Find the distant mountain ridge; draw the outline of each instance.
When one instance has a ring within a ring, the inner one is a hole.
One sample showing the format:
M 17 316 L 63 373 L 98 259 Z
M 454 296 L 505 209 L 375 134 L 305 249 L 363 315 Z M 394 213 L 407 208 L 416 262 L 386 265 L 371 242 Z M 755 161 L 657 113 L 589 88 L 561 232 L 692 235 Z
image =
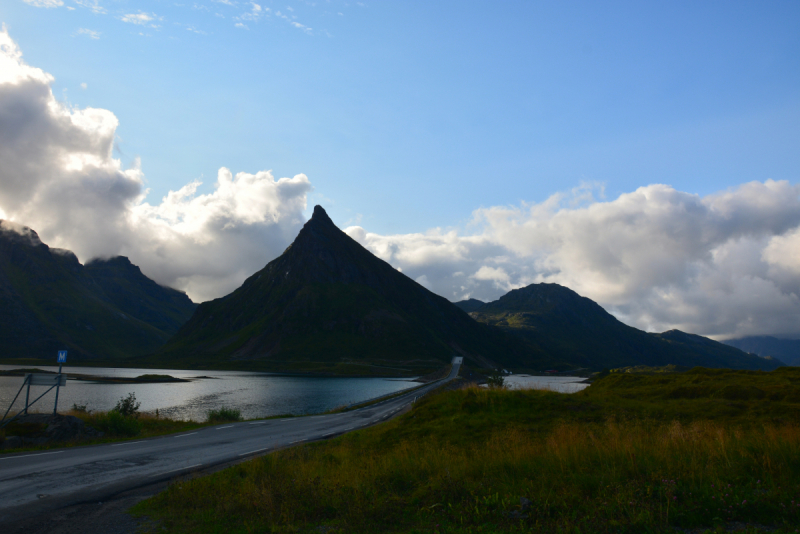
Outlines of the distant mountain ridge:
M 118 309 L 151 325 L 171 336 L 189 319 L 196 306 L 184 292 L 160 285 L 143 274 L 138 266 L 132 264 L 126 256 L 117 256 L 106 259 L 94 259 L 83 266 L 86 272 Z
M 111 360 L 146 354 L 161 346 L 190 316 L 196 306 L 184 293 L 158 285 L 144 275 L 124 257 L 93 261 L 84 267 L 71 251 L 47 247 L 32 229 L 0 219 L 0 358 L 54 359 L 57 349 L 70 350 L 70 361 L 94 359 Z
M 468 365 L 529 370 L 678 365 L 770 370 L 784 364 L 776 358 L 763 358 L 703 337 L 674 330 L 653 335 L 621 323 L 593 301 L 557 284 L 535 284 L 512 291 L 489 304 L 473 299 L 454 304 L 428 290 L 378 258 L 337 228 L 319 205 L 287 251 L 246 280 L 241 287 L 229 295 L 197 306 L 183 292 L 157 285 L 125 257 L 94 260 L 82 265 L 71 251 L 47 247 L 31 229 L 0 219 L 0 359 L 52 359 L 59 348 L 71 350 L 71 359 L 107 361 L 127 359 L 147 365 L 192 368 L 246 368 L 271 371 L 361 375 L 419 375 L 445 365 L 454 354 L 464 356 Z M 767 355 L 776 356 L 765 344 L 792 351 L 800 341 L 752 338 Z
M 754 353 L 764 357 L 770 356 L 779 359 L 788 365 L 795 366 L 800 366 L 800 340 L 796 339 L 781 339 L 770 336 L 751 336 L 738 339 L 732 339 L 724 341 L 725 344 L 732 346 L 744 351 Z
M 475 299 L 469 299 L 457 302 L 454 304 L 465 312 L 470 313 L 477 310 L 486 304 L 485 302 Z
M 284 253 L 246 280 L 241 287 L 225 297 L 201 304 L 192 318 L 151 360 L 182 366 L 247 367 L 274 371 L 382 375 L 420 374 L 446 365 L 453 355 L 463 355 L 469 364 L 480 367 L 546 365 L 547 357 L 499 330 L 476 322 L 450 302 L 426 289 L 371 253 L 334 225 L 321 206 L 315 206 L 313 215 Z
M 691 367 L 696 366 L 753 369 L 773 369 L 783 364 L 778 360 L 761 358 L 703 337 L 674 330 L 658 334 L 650 334 L 624 324 L 618 320 L 593 301 L 557 284 L 542 283 L 513 290 L 495 301 L 478 306 L 476 300 L 464 301 L 455 304 L 470 311 L 470 315 L 479 322 L 499 327 L 522 338 L 537 350 L 553 358 L 596 369 L 622 367 L 636 365 L 661 366 L 672 364 Z

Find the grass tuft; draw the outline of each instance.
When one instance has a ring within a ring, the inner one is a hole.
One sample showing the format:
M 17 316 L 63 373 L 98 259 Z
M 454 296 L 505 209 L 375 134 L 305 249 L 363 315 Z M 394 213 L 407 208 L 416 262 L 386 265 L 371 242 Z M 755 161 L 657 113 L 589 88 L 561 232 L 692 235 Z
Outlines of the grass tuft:
M 91 426 L 111 436 L 130 437 L 138 436 L 141 432 L 142 428 L 142 424 L 136 417 L 130 416 L 126 416 L 116 410 L 112 410 L 108 412 L 99 414 L 94 418 Z
M 209 410 L 207 413 L 207 419 L 209 423 L 232 422 L 242 421 L 241 411 L 239 409 L 227 408 L 223 407 L 215 410 Z

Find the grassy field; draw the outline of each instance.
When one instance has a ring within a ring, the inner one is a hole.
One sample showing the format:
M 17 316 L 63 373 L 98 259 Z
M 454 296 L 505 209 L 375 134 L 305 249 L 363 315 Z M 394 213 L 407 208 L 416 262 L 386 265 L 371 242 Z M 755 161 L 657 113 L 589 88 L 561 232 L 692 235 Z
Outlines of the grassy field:
M 800 369 L 784 368 L 770 373 L 694 370 L 685 373 L 650 376 L 610 374 L 573 396 L 544 391 L 510 391 L 473 388 L 439 393 L 419 401 L 410 412 L 386 424 L 322 442 L 277 452 L 202 478 L 177 481 L 164 492 L 136 507 L 135 512 L 157 519 L 170 532 L 655 532 L 726 530 L 798 532 L 800 512 Z

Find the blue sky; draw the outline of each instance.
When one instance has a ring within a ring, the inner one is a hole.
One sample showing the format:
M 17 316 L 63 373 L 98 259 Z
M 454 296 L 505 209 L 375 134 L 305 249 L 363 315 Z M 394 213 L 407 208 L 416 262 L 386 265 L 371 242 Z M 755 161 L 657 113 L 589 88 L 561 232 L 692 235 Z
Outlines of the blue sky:
M 800 2 L 330 2 L 69 0 L 5 0 L 0 7 L 0 218 L 35 229 L 48 245 L 74 250 L 81 261 L 123 254 L 159 283 L 184 290 L 197 302 L 225 295 L 287 248 L 316 204 L 323 204 L 334 222 L 369 250 L 427 288 L 447 298 L 493 300 L 512 289 L 539 282 L 560 283 L 596 301 L 626 323 L 653 332 L 674 328 L 722 339 L 753 334 L 800 338 Z
M 322 203 L 340 225 L 359 221 L 375 232 L 400 233 L 463 224 L 478 207 L 542 201 L 552 194 L 588 182 L 601 182 L 609 199 L 652 182 L 703 195 L 752 180 L 781 179 L 797 181 L 800 156 L 800 3 L 786 2 L 263 2 L 256 20 L 251 2 L 82 1 L 64 0 L 62 6 L 49 9 L 9 0 L 0 7 L 0 16 L 28 61 L 55 76 L 54 93 L 77 106 L 110 109 L 119 117 L 118 144 L 123 164 L 139 155 L 153 201 L 199 177 L 208 191 L 220 165 L 237 172 L 273 169 L 275 177 L 306 173 L 314 187 L 308 203 Z M 153 20 L 136 25 L 121 19 L 142 13 Z

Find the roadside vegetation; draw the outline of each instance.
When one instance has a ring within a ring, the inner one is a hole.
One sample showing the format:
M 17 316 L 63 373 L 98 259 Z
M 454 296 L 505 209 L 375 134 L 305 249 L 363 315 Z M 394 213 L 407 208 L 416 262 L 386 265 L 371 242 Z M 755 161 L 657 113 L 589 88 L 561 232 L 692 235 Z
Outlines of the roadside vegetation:
M 210 424 L 193 421 L 174 420 L 148 413 L 141 414 L 137 417 L 127 417 L 114 410 L 106 412 L 95 412 L 77 411 L 73 409 L 61 414 L 74 416 L 105 435 L 64 441 L 54 441 L 37 445 L 27 445 L 22 447 L 5 449 L 0 450 L 0 454 L 12 453 L 33 450 L 39 450 L 113 442 L 133 438 L 147 438 L 162 435 L 192 430 Z M 45 429 L 47 425 L 29 424 L 21 424 L 15 421 L 0 431 L 0 443 L 10 436 L 31 437 L 41 434 Z
M 100 443 L 135 437 L 144 438 L 191 430 L 206 425 L 191 420 L 187 421 L 175 420 L 163 417 L 158 417 L 153 414 L 142 414 L 137 417 L 127 417 L 114 410 L 107 412 L 96 412 L 89 414 L 83 414 L 71 412 L 68 415 L 75 415 L 81 419 L 88 425 L 104 433 L 103 437 L 92 440 L 91 443 Z M 84 444 L 89 442 L 78 443 Z
M 139 504 L 133 511 L 153 518 L 170 532 L 600 532 L 751 531 L 796 532 L 800 523 L 800 368 L 781 368 L 772 372 L 695 369 L 682 373 L 647 375 L 611 372 L 580 393 L 568 395 L 545 391 L 471 388 L 441 392 L 419 400 L 408 413 L 385 424 L 321 442 L 275 452 L 205 477 L 178 480 L 161 494 Z
M 243 420 L 240 410 L 232 408 L 223 408 L 208 411 L 206 423 L 189 420 L 177 420 L 162 416 L 158 413 L 143 413 L 139 411 L 141 403 L 137 401 L 134 393 L 129 393 L 127 397 L 121 398 L 113 409 L 106 411 L 91 411 L 84 405 L 73 404 L 72 409 L 62 414 L 77 417 L 86 425 L 103 434 L 102 436 L 83 435 L 75 439 L 64 441 L 54 441 L 37 445 L 32 445 L 11 449 L 3 449 L 1 453 L 9 453 L 27 450 L 36 450 L 112 442 L 133 438 L 146 438 L 187 431 L 220 423 Z M 0 446 L 7 436 L 34 437 L 43 433 L 47 424 L 34 424 L 15 421 L 0 431 Z
M 229 408 L 224 407 L 216 410 L 209 410 L 207 413 L 207 419 L 209 423 L 235 422 L 243 420 L 239 409 Z
M 489 373 L 486 377 L 486 382 L 489 388 L 500 388 L 504 387 L 505 383 L 505 379 L 503 373 L 501 369 L 495 369 Z

